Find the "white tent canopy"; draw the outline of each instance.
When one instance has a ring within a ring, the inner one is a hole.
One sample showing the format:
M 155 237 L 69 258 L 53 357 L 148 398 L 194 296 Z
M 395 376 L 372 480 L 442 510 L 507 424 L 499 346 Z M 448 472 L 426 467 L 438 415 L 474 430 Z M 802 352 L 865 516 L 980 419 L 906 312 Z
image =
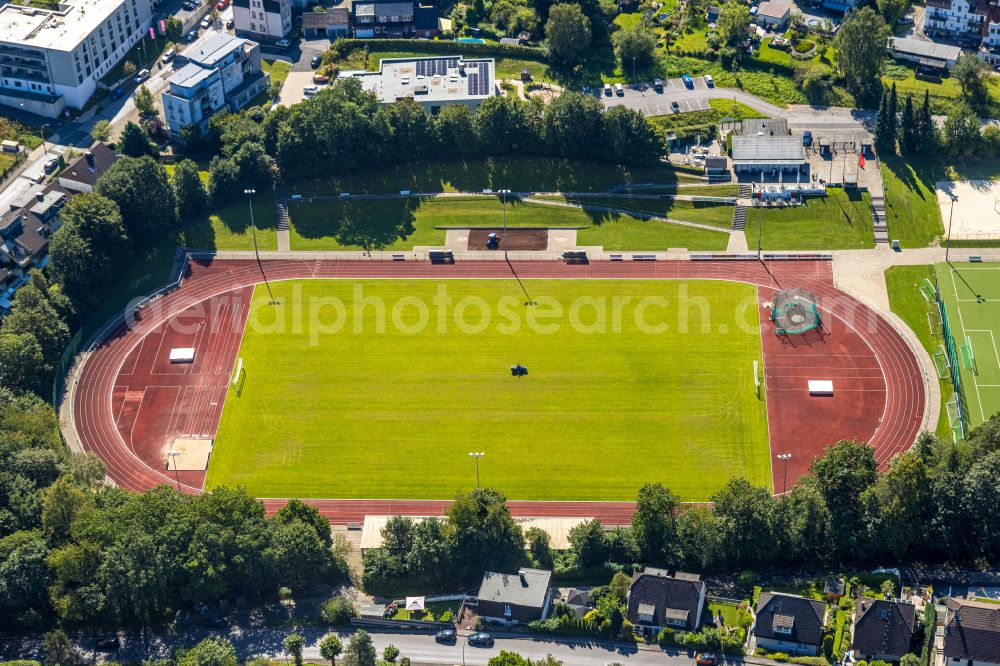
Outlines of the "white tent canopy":
M 425 597 L 421 596 L 417 597 L 406 597 L 406 610 L 411 611 L 421 611 L 425 610 Z

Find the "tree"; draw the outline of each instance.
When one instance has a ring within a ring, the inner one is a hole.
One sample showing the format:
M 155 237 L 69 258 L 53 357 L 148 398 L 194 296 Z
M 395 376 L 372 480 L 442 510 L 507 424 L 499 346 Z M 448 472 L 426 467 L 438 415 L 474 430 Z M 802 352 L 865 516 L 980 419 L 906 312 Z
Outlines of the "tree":
M 185 159 L 177 163 L 171 176 L 171 180 L 176 196 L 178 208 L 178 216 L 182 222 L 187 220 L 201 212 L 206 208 L 208 200 L 207 190 L 200 176 L 197 164 L 191 160 Z
M 964 101 L 971 107 L 975 109 L 983 109 L 989 99 L 989 93 L 987 85 L 990 75 L 989 66 L 974 53 L 965 53 L 960 56 L 951 71 L 951 77 L 959 83 Z
M 545 24 L 545 34 L 551 59 L 557 64 L 567 68 L 572 68 L 578 65 L 581 61 L 583 53 L 590 47 L 592 38 L 589 18 L 585 16 L 579 4 L 560 3 L 552 5 L 549 10 L 548 19 Z
M 73 644 L 65 632 L 60 629 L 55 630 L 45 633 L 43 637 L 43 649 L 45 657 L 45 662 L 47 666 L 73 666 L 79 662 L 79 657 Z
M 664 151 L 664 145 L 660 135 L 641 113 L 619 104 L 603 113 L 605 141 L 612 159 L 618 163 L 631 164 L 657 164 Z
M 181 20 L 171 15 L 166 21 L 166 26 L 165 34 L 167 39 L 171 42 L 176 42 L 181 38 L 183 31 L 183 24 Z
M 624 72 L 632 72 L 637 69 L 644 69 L 653 62 L 656 45 L 656 36 L 651 30 L 640 22 L 630 27 L 619 30 L 612 35 L 612 42 Z
M 732 566 L 738 567 L 768 564 L 775 535 L 774 518 L 774 500 L 766 489 L 753 486 L 744 478 L 733 478 L 712 497 L 716 522 L 719 532 L 720 557 Z
M 111 130 L 110 121 L 103 119 L 96 122 L 90 132 L 90 135 L 93 141 L 100 143 L 105 143 L 110 139 Z
M 469 492 L 459 494 L 449 508 L 446 536 L 451 557 L 458 571 L 458 576 L 464 580 L 473 580 L 481 577 L 483 571 L 503 571 L 516 569 L 522 560 L 524 551 L 524 536 L 519 526 L 513 521 L 504 495 L 499 491 L 488 488 L 478 488 Z
M 90 504 L 89 500 L 80 489 L 73 485 L 71 479 L 67 477 L 62 477 L 49 487 L 44 496 L 41 515 L 43 532 L 49 544 L 55 546 L 65 543 L 70 538 L 70 529 L 73 522 Z
M 209 181 L 208 192 L 213 205 L 218 206 L 233 199 L 237 194 L 243 192 L 240 188 L 239 170 L 233 160 L 216 155 L 212 158 L 209 168 Z
M 881 88 L 880 77 L 884 68 L 885 54 L 885 44 L 889 34 L 889 29 L 882 17 L 869 6 L 848 11 L 835 39 L 835 46 L 837 50 L 837 65 L 845 81 L 846 88 L 860 101 L 870 102 L 876 100 Z
M 0 386 L 20 391 L 26 390 L 40 393 L 44 390 L 47 376 L 44 358 L 38 340 L 29 333 L 14 334 L 10 333 L 0 333 Z
M 122 68 L 123 73 L 125 78 L 129 78 L 133 76 L 137 70 L 136 64 L 131 60 L 126 60 Z
M 677 559 L 675 512 L 678 506 L 678 500 L 672 492 L 659 483 L 644 485 L 639 491 L 636 508 L 632 521 L 632 531 L 642 560 L 651 564 L 675 564 Z
M 869 520 L 874 526 L 873 531 L 878 537 L 872 541 L 881 545 L 889 553 L 899 560 L 924 543 L 927 537 L 924 527 L 930 519 L 931 496 L 927 495 L 930 483 L 928 471 L 924 462 L 916 452 L 906 452 L 896 457 L 888 471 L 880 476 L 874 488 L 874 513 Z
M 899 134 L 898 121 L 898 98 L 896 84 L 894 81 L 889 94 L 887 115 L 888 125 L 888 138 L 889 144 L 888 149 L 890 154 L 895 154 L 896 150 L 896 142 Z
M 350 619 L 357 616 L 357 611 L 351 601 L 343 596 L 339 595 L 326 601 L 322 606 L 320 615 L 322 620 L 332 625 L 344 625 L 348 623 Z
M 275 514 L 274 521 L 280 524 L 289 524 L 295 522 L 299 522 L 309 526 L 315 531 L 318 538 L 328 548 L 332 546 L 332 538 L 330 522 L 320 514 L 319 510 L 316 506 L 307 504 L 297 499 L 291 499 Z
M 917 151 L 924 153 L 930 153 L 937 149 L 937 130 L 931 112 L 929 96 L 929 90 L 927 88 L 921 109 L 917 117 L 918 136 Z
M 176 217 L 176 198 L 165 169 L 149 156 L 139 158 L 123 157 L 116 162 L 98 179 L 95 191 L 115 202 L 120 210 L 122 221 L 134 248 L 144 248 L 156 242 L 175 225 Z
M 954 155 L 965 155 L 970 156 L 978 153 L 980 149 L 981 138 L 980 131 L 980 121 L 978 116 L 965 102 L 959 102 L 949 111 L 942 128 L 943 145 L 947 146 L 948 152 Z
M 541 568 L 551 568 L 553 561 L 549 535 L 546 531 L 536 527 L 532 527 L 525 531 L 525 536 L 528 547 L 528 551 L 535 566 Z
M 467 155 L 476 153 L 478 149 L 473 121 L 473 114 L 466 105 L 446 105 L 435 118 L 434 126 L 440 153 L 447 155 Z
M 322 638 L 319 643 L 320 655 L 325 659 L 331 661 L 332 666 L 336 666 L 336 658 L 343 652 L 343 644 L 339 637 L 335 634 L 329 634 Z
M 134 103 L 140 115 L 148 116 L 156 113 L 155 104 L 153 96 L 151 92 L 145 84 L 141 84 L 137 89 L 134 95 Z
M 727 0 L 721 9 L 717 21 L 717 31 L 721 45 L 740 48 L 747 37 L 747 32 L 751 22 L 748 5 L 737 0 Z
M 64 317 L 69 314 L 68 300 L 58 287 L 51 286 L 42 271 L 32 270 L 29 283 L 21 287 L 15 294 L 13 306 L 0 326 L 0 334 L 11 334 L 18 335 L 31 332 L 42 350 L 43 364 L 39 371 L 44 380 L 51 381 L 51 373 L 70 340 L 70 331 Z
M 583 567 L 599 566 L 608 560 L 603 527 L 598 519 L 593 519 L 588 521 L 584 521 L 572 527 L 568 533 L 568 539 L 570 546 L 570 550 L 576 557 L 578 564 Z
M 370 635 L 366 631 L 359 629 L 353 635 L 345 653 L 345 662 L 346 666 L 375 666 L 377 657 L 377 653 Z
M 412 550 L 415 530 L 415 521 L 409 517 L 397 515 L 389 517 L 381 531 L 383 542 L 383 547 L 389 554 L 398 558 L 403 558 Z
M 544 140 L 555 154 L 567 157 L 583 157 L 596 156 L 602 152 L 604 115 L 604 107 L 596 98 L 573 92 L 566 92 L 549 103 L 544 110 Z
M 900 120 L 900 148 L 902 153 L 909 154 L 915 152 L 919 143 L 917 117 L 914 109 L 911 95 L 907 94 L 904 104 Z
M 177 662 L 178 666 L 238 666 L 238 661 L 234 647 L 228 639 L 220 638 L 206 638 L 189 650 L 188 649 Z
M 286 654 L 291 655 L 296 666 L 302 666 L 303 660 L 303 651 L 305 643 L 305 639 L 301 634 L 293 633 L 285 637 L 283 641 L 283 648 Z
M 116 273 L 107 267 L 122 265 L 127 259 L 129 252 L 128 239 L 118 207 L 113 201 L 97 193 L 82 193 L 71 198 L 63 208 L 60 215 L 63 224 L 52 237 L 50 243 L 51 271 L 55 280 L 61 283 L 67 296 L 75 302 L 89 307 L 95 305 L 107 287 L 116 277 Z
M 139 125 L 131 121 L 129 121 L 124 128 L 119 139 L 119 151 L 124 155 L 132 157 L 141 157 L 147 155 L 152 157 L 156 157 L 157 152 L 150 140 L 149 134 Z
M 887 24 L 892 25 L 901 17 L 905 14 L 909 6 L 909 0 L 877 0 L 877 7 L 879 12 L 882 16 Z
M 384 648 L 382 656 L 384 661 L 391 663 L 395 663 L 398 658 L 400 654 L 400 650 L 395 646 L 390 644 Z
M 50 552 L 39 531 L 33 531 L 19 531 L 0 539 L 0 616 L 13 620 L 24 614 L 28 614 L 34 608 L 46 608 L 48 595 L 48 587 L 52 580 L 46 560 Z M 0 624 L 7 624 L 1 620 Z
M 830 533 L 836 536 L 830 540 L 834 556 L 845 557 L 863 546 L 866 533 L 862 500 L 862 495 L 877 479 L 877 464 L 872 449 L 866 445 L 853 441 L 841 441 L 825 448 L 824 455 L 813 460 L 810 470 L 824 499 L 830 515 Z

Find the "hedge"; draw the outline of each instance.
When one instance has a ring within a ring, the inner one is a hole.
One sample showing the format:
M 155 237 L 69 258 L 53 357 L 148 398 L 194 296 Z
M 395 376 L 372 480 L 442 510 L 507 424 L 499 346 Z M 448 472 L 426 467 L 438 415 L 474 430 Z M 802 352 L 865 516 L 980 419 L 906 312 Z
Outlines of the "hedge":
M 825 658 L 817 656 L 805 656 L 803 657 L 794 657 L 790 659 L 790 663 L 797 664 L 804 666 L 831 666 Z
M 933 649 L 933 644 L 936 632 L 936 608 L 932 599 L 924 606 L 924 641 L 920 656 L 920 666 L 929 666 Z
M 836 624 L 833 648 L 833 654 L 838 660 L 842 660 L 846 652 L 848 640 L 845 641 L 847 613 L 843 610 L 836 611 Z
M 521 58 L 547 63 L 547 53 L 545 49 L 535 47 L 480 43 L 459 42 L 447 40 L 376 39 L 337 39 L 331 47 L 342 55 L 363 47 L 380 50 L 431 53 L 452 53 Z

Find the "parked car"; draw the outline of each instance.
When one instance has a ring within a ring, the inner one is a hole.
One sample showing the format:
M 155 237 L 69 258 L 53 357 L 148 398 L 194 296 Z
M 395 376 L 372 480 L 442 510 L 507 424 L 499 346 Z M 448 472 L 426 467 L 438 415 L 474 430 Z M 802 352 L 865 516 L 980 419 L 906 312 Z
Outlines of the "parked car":
M 897 19 L 897 25 L 910 25 L 914 24 L 914 17 L 911 15 L 907 15 Z
M 654 90 L 659 93 L 663 93 L 665 83 L 662 79 L 656 78 L 653 83 Z
M 170 63 L 174 59 L 176 55 L 176 51 L 173 47 L 164 52 L 161 58 L 161 62 L 165 64 Z
M 697 666 L 715 666 L 717 661 L 715 656 L 709 654 L 703 653 L 696 653 L 695 657 Z
M 712 76 L 708 74 L 705 74 L 703 78 L 705 79 L 706 85 L 710 88 L 714 87 L 714 80 Z
M 212 20 L 210 16 L 205 16 L 199 24 L 202 29 L 208 29 L 212 24 Z
M 226 29 L 233 29 L 234 27 L 234 19 L 235 18 L 232 17 L 228 18 L 225 25 Z
M 687 88 L 693 88 L 693 80 L 691 76 L 687 74 L 685 74 L 681 77 L 684 84 Z
M 440 643 L 455 643 L 457 640 L 457 634 L 455 629 L 442 629 L 435 634 L 435 640 Z
M 621 83 L 615 83 L 614 86 L 615 92 L 617 96 L 622 97 L 624 96 L 624 91 L 623 87 Z
M 308 98 L 318 93 L 321 89 L 316 85 L 308 85 L 303 88 L 303 95 Z
M 322 62 L 322 54 L 318 53 L 311 58 L 310 65 L 312 69 L 318 68 Z
M 111 635 L 112 636 L 106 636 L 98 637 L 95 642 L 95 650 L 106 651 L 117 650 L 120 646 L 119 637 Z
M 477 632 L 470 635 L 467 640 L 469 645 L 475 646 L 493 647 L 494 641 L 492 635 L 486 632 Z
M 118 87 L 110 94 L 110 99 L 113 101 L 120 99 L 125 95 L 125 91 L 122 87 Z
M 680 107 L 678 102 L 674 100 L 671 104 L 671 108 L 673 113 L 679 113 L 680 111 Z
M 144 68 L 137 73 L 134 78 L 135 83 L 140 84 L 149 79 L 150 74 L 149 70 Z
M 223 11 L 228 8 L 229 4 L 230 4 L 230 0 L 220 0 L 216 4 L 216 9 L 219 11 Z
M 290 46 L 290 42 L 287 38 L 276 41 L 275 46 L 280 49 L 285 49 Z
M 612 94 L 612 86 L 608 83 L 604 84 L 604 92 L 605 96 L 611 96 Z
M 812 145 L 813 139 L 812 132 L 808 130 L 803 132 L 802 137 L 803 146 L 808 148 Z
M 48 174 L 52 173 L 58 166 L 59 162 L 57 158 L 52 158 L 45 162 L 43 169 L 45 173 Z
M 186 40 L 187 42 L 192 43 L 196 41 L 198 37 L 198 32 L 197 28 L 196 28 L 187 33 Z

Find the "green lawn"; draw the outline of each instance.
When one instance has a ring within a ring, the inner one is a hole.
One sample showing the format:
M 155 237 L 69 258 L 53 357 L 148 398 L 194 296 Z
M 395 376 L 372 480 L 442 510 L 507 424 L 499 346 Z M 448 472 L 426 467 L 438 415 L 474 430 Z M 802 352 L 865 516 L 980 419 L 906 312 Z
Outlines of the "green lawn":
M 932 354 L 937 353 L 942 340 L 940 336 L 932 334 L 928 314 L 936 318 L 935 307 L 920 293 L 919 286 L 925 278 L 934 282 L 935 274 L 933 266 L 927 265 L 895 266 L 886 270 L 885 277 L 891 310 L 905 322 L 914 332 L 925 350 Z M 947 378 L 939 381 L 941 392 L 941 412 L 935 432 L 941 437 L 951 438 L 945 406 L 952 393 L 951 384 Z
M 959 363 L 969 424 L 973 429 L 1000 411 L 1000 355 L 996 339 L 1000 331 L 1000 264 L 953 264 L 954 270 L 947 264 L 941 263 L 935 267 L 956 345 L 964 346 L 968 335 L 974 355 L 974 364 L 970 369 L 962 356 Z M 979 303 L 976 296 L 981 296 L 983 300 Z
M 731 229 L 734 210 L 734 205 L 710 202 L 695 202 L 665 199 L 645 199 L 624 197 L 577 197 L 569 200 L 577 203 L 604 206 L 632 211 L 652 213 L 683 221 L 705 224 L 725 229 Z M 701 196 L 718 196 L 707 192 Z
M 752 361 L 761 361 L 760 330 L 755 309 L 742 306 L 758 299 L 754 286 L 713 281 L 526 280 L 524 286 L 538 305 L 528 309 L 514 280 L 327 280 L 278 282 L 272 286 L 280 305 L 269 305 L 266 291 L 256 291 L 240 351 L 246 373 L 241 395 L 229 391 L 205 486 L 239 485 L 261 497 L 449 498 L 476 482 L 468 452 L 473 449 L 487 453 L 480 466 L 482 484 L 499 488 L 513 499 L 630 500 L 642 484 L 660 481 L 686 500 L 705 500 L 734 475 L 770 488 L 766 409 L 752 389 Z M 530 375 L 515 380 L 507 368 L 517 362 L 528 367 Z
M 270 61 L 262 60 L 261 63 L 263 71 L 269 73 L 271 78 L 272 83 L 276 82 L 283 83 L 287 78 L 291 70 L 291 64 L 285 61 L 279 60 Z
M 291 246 L 293 250 L 328 250 L 361 249 L 357 246 L 339 243 L 337 235 L 342 226 L 363 218 L 367 223 L 385 231 L 386 236 L 397 238 L 384 246 L 391 250 L 408 250 L 415 246 L 442 246 L 447 232 L 442 227 L 472 227 L 499 226 L 503 224 L 503 206 L 497 198 L 470 198 L 456 197 L 421 201 L 410 200 L 327 201 L 312 203 L 292 203 L 289 208 L 291 227 Z M 685 227 L 664 222 L 645 221 L 626 215 L 586 211 L 576 208 L 510 201 L 507 206 L 507 225 L 514 227 L 578 227 L 578 243 L 582 245 L 603 245 L 606 250 L 664 250 L 671 246 L 703 251 L 720 251 L 726 249 L 728 234 Z
M 781 208 L 751 209 L 748 213 L 745 233 L 749 244 L 755 248 L 759 230 L 759 214 L 763 219 L 762 248 L 766 250 L 824 250 L 874 248 L 874 238 L 868 193 L 857 191 L 849 193 L 840 188 L 828 188 L 826 197 L 809 197 L 805 205 Z
M 943 228 L 934 183 L 943 176 L 937 163 L 919 159 L 891 157 L 880 162 L 885 194 L 885 205 L 890 238 L 899 240 L 902 248 L 925 247 L 933 243 L 943 235 Z
M 709 601 L 706 605 L 707 612 L 716 623 L 719 616 L 721 613 L 723 625 L 729 627 L 741 626 L 740 610 L 738 604 L 729 602 L 713 601 Z M 751 619 L 748 612 L 746 613 L 743 620 L 744 624 Z
M 692 172 L 666 167 L 629 167 L 609 163 L 532 157 L 496 157 L 462 159 L 414 161 L 312 181 L 288 184 L 289 193 L 307 196 L 336 194 L 345 191 L 357 194 L 377 194 L 396 193 L 402 190 L 430 193 L 449 192 L 479 192 L 486 188 L 520 191 L 603 191 L 620 184 L 655 182 L 669 184 L 700 181 Z
M 913 68 L 898 62 L 896 69 L 902 69 L 909 74 L 902 79 L 883 77 L 883 83 L 890 87 L 895 84 L 901 105 L 907 95 L 912 95 L 916 107 L 923 103 L 925 91 L 929 92 L 933 112 L 939 114 L 946 114 L 962 96 L 961 87 L 957 80 L 951 77 L 945 78 L 940 82 L 917 80 L 913 73 Z M 997 113 L 1000 109 L 1000 81 L 995 77 L 989 76 L 987 82 L 992 107 L 991 114 Z

